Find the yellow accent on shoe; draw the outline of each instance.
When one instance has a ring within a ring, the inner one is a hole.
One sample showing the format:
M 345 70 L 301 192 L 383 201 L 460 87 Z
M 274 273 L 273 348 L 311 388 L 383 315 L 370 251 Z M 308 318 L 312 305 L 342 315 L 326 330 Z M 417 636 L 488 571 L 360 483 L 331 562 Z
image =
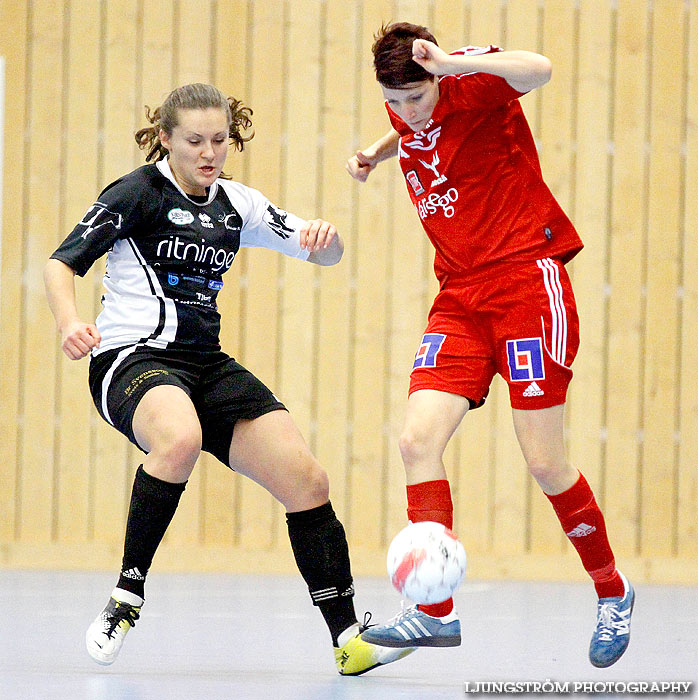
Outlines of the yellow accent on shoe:
M 118 655 L 126 634 L 139 618 L 141 607 L 136 607 L 119 601 L 112 596 L 107 605 L 90 626 L 86 633 L 86 644 L 87 650 L 93 660 L 102 665 L 109 665 L 113 663 Z
M 342 647 L 334 647 L 335 659 L 338 671 L 342 675 L 356 676 L 371 670 L 378 666 L 387 664 L 403 658 L 417 649 L 413 647 L 405 648 L 392 648 L 382 647 L 363 641 L 358 633 L 353 637 Z

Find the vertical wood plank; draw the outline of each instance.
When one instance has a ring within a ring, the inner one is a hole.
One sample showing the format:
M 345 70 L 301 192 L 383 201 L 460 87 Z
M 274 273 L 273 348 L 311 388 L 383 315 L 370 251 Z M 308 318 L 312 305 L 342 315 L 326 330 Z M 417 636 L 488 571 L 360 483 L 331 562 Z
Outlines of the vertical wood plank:
M 684 41 L 685 5 L 667 0 L 657 0 L 653 6 L 652 34 L 653 38 L 650 127 L 649 200 L 646 279 L 647 296 L 645 304 L 645 338 L 643 442 L 641 489 L 641 550 L 643 554 L 670 555 L 674 549 L 673 535 L 676 519 L 675 439 L 676 432 L 677 378 L 679 255 L 680 218 L 683 126 L 677 116 L 683 112 L 683 93 L 674 86 L 682 84 Z
M 250 60 L 249 105 L 254 111 L 253 124 L 256 136 L 249 145 L 249 167 L 246 184 L 260 190 L 273 202 L 280 205 L 281 187 L 280 171 L 283 163 L 284 111 L 284 77 L 286 69 L 285 4 L 255 3 L 251 6 L 252 18 L 252 47 Z M 285 397 L 278 389 L 278 345 L 280 304 L 278 287 L 281 267 L 281 256 L 271 251 L 250 249 L 242 252 L 235 265 L 242 263 L 237 272 L 243 276 L 242 283 L 240 361 L 271 388 L 283 402 Z M 251 548 L 268 547 L 273 543 L 278 507 L 272 496 L 247 479 L 237 479 L 236 542 Z
M 213 21 L 214 48 L 211 80 L 227 95 L 231 95 L 247 104 L 247 86 L 250 78 L 247 59 L 250 48 L 247 41 L 249 25 L 251 18 L 247 0 L 236 0 L 232 2 L 216 3 L 216 12 Z M 232 545 L 235 541 L 236 511 L 238 507 L 236 483 L 240 479 L 214 459 L 205 454 L 200 461 L 199 468 L 203 468 L 202 487 L 204 521 L 202 537 L 205 544 Z M 241 261 L 237 260 L 226 276 L 223 289 L 218 298 L 221 317 L 221 347 L 232 356 L 237 355 L 241 340 Z M 243 182 L 248 150 L 240 153 L 230 149 L 224 172 Z
M 29 6 L 26 2 L 0 3 L 0 26 L 15 28 L 10 32 L 0 32 L 0 50 L 5 57 L 12 56 L 14 60 L 5 62 L 4 122 L 5 126 L 3 163 L 16 163 L 23 177 L 3 178 L 2 254 L 0 274 L 0 332 L 3 338 L 19 339 L 22 292 L 22 256 L 16 252 L 22 249 L 23 233 L 27 228 L 27 208 L 22 206 L 17 213 L 16 203 L 28 201 L 28 175 L 31 164 L 28 157 L 25 125 L 28 117 L 26 96 L 27 70 L 27 56 L 29 52 L 27 19 Z M 18 429 L 20 360 L 19 343 L 5 342 L 0 349 L 0 429 L 4 438 L 0 441 L 0 510 L 0 542 L 11 542 L 15 539 L 18 512 L 16 507 L 19 494 L 19 456 Z M 43 339 L 50 348 L 55 342 L 54 326 L 47 326 Z M 8 138 L 10 132 L 16 135 L 24 131 L 21 138 Z
M 320 183 L 319 162 L 321 154 L 321 95 L 321 49 L 324 17 L 321 0 L 296 0 L 288 5 L 287 46 L 287 69 L 284 80 L 286 113 L 285 120 L 286 125 L 281 204 L 287 209 L 306 219 L 331 216 L 319 211 L 319 191 Z M 279 388 L 295 422 L 307 442 L 313 441 L 317 428 L 315 419 L 317 362 L 316 331 L 318 320 L 320 290 L 325 279 L 337 270 L 319 268 L 311 263 L 281 258 L 281 272 L 280 342 L 278 366 Z M 287 529 L 282 507 L 277 507 L 274 542 L 287 544 Z M 314 41 L 308 43 L 308 36 L 315 37 Z
M 514 493 L 518 490 L 525 501 L 526 512 L 521 526 L 523 541 L 518 545 L 537 553 L 558 551 L 560 547 L 559 527 L 546 498 L 541 494 L 538 486 L 527 474 L 527 467 L 513 429 L 512 416 L 508 389 L 501 378 L 497 378 L 494 392 L 496 419 L 493 428 L 496 432 L 496 463 L 498 467 L 496 484 L 504 484 L 512 476 Z M 541 4 L 533 0 L 524 2 L 512 1 L 506 3 L 505 28 L 505 49 L 530 51 L 548 53 L 543 48 L 544 41 Z M 540 121 L 541 107 L 546 92 L 555 88 L 548 84 L 523 96 L 520 101 L 537 145 L 541 145 Z M 541 536 L 532 535 L 532 521 Z M 493 518 L 499 521 L 499 511 L 494 508 Z M 501 530 L 500 536 L 506 535 L 506 530 Z M 557 69 L 553 64 L 553 77 Z
M 448 474 L 454 508 L 454 531 L 458 533 L 467 549 L 471 552 L 470 543 L 479 540 L 486 540 L 488 534 L 481 532 L 487 528 L 487 487 L 489 476 L 488 469 L 482 469 L 461 457 L 470 446 L 463 444 L 463 428 L 459 427 L 451 438 L 444 455 L 444 464 Z M 432 32 L 443 49 L 448 52 L 468 45 L 470 41 L 466 25 L 466 8 L 461 0 L 442 1 L 434 3 L 431 24 Z M 430 308 L 437 291 L 433 284 L 436 280 L 433 270 L 434 250 L 427 238 L 419 222 L 418 215 L 413 211 L 414 222 L 413 227 L 418 227 L 421 240 L 421 268 L 428 276 L 422 279 L 417 291 L 427 300 L 421 305 Z M 421 307 L 416 304 L 410 311 L 412 318 L 411 323 L 418 326 L 414 331 L 414 339 L 410 347 L 413 356 L 427 320 L 427 315 L 415 313 Z M 413 272 L 412 286 L 417 286 L 418 279 Z M 472 415 L 465 418 L 465 424 L 470 424 Z M 404 369 L 409 369 L 410 365 L 407 361 Z M 467 525 L 460 526 L 467 518 Z
M 210 74 L 211 62 L 210 57 L 212 46 L 211 38 L 212 32 L 212 0 L 178 0 L 177 24 L 175 28 L 175 44 L 177 48 L 177 68 L 175 79 L 176 85 L 183 85 L 200 82 L 207 84 L 210 80 Z
M 102 92 L 99 98 L 100 124 L 103 134 L 100 157 L 100 189 L 133 169 L 136 155 L 130 141 L 133 137 L 130 131 L 137 112 L 140 116 L 140 107 L 136 103 L 138 65 L 137 22 L 137 3 L 133 0 L 119 0 L 103 4 L 100 18 L 102 50 L 100 74 Z M 127 439 L 103 420 L 96 418 L 97 423 L 93 447 L 93 472 L 91 476 L 91 533 L 96 541 L 121 546 L 134 471 L 139 455 L 131 452 Z M 101 297 L 104 260 L 93 267 L 96 300 Z M 102 309 L 97 301 L 95 315 Z
M 65 173 L 61 194 L 64 204 L 55 234 L 55 248 L 82 218 L 99 191 L 97 150 L 99 75 L 99 31 L 100 19 L 99 6 L 88 0 L 73 0 L 70 4 L 69 34 L 67 38 L 68 80 L 64 88 L 66 109 L 63 154 Z M 57 456 L 58 474 L 56 539 L 60 542 L 80 542 L 87 541 L 89 516 L 90 434 L 95 411 L 87 384 L 89 358 L 73 363 L 59 351 L 58 444 Z M 78 312 L 85 321 L 93 322 L 94 299 L 90 276 L 75 279 Z
M 59 226 L 61 163 L 60 138 L 46 140 L 43 135 L 55 132 L 56 124 L 61 124 L 62 110 L 64 31 L 63 12 L 51 2 L 37 2 L 32 5 L 30 16 L 30 59 L 29 109 L 27 125 L 29 132 L 28 155 L 30 167 L 28 196 L 25 203 L 28 214 L 22 253 L 23 259 L 22 315 L 19 341 L 21 366 L 20 373 L 20 489 L 19 534 L 21 539 L 32 541 L 47 541 L 51 536 L 54 478 L 54 444 L 56 349 L 52 343 L 48 354 L 44 342 L 37 342 L 37 329 L 52 329 L 54 324 L 43 293 L 43 268 L 55 242 L 55 232 Z
M 361 28 L 359 6 L 356 0 L 343 3 L 327 3 L 325 11 L 326 34 L 322 50 L 324 58 L 322 94 L 322 134 L 324 138 L 320 169 L 322 176 L 318 210 L 321 215 L 334 223 L 344 241 L 345 251 L 342 261 L 334 268 L 322 271 L 318 317 L 317 349 L 314 354 L 317 365 L 316 386 L 316 408 L 317 436 L 313 446 L 316 456 L 329 474 L 332 503 L 341 521 L 346 521 L 347 499 L 345 484 L 348 476 L 349 456 L 348 429 L 349 422 L 351 338 L 352 314 L 354 289 L 352 260 L 356 251 L 356 213 L 352 203 L 351 179 L 344 169 L 344 163 L 356 148 L 357 93 L 359 88 L 354 67 L 359 61 L 358 50 Z
M 397 159 L 395 158 L 382 166 L 390 169 L 392 178 L 391 187 L 392 208 L 388 213 L 392 225 L 386 233 L 389 238 L 386 285 L 386 349 L 384 374 L 386 379 L 386 411 L 382 433 L 385 442 L 380 481 L 383 485 L 383 502 L 381 506 L 382 545 L 387 546 L 395 534 L 407 524 L 404 468 L 398 446 L 399 435 L 403 427 L 410 373 L 426 321 L 421 312 L 424 290 L 421 281 L 425 253 L 429 250 L 424 246 L 425 235 L 416 211 L 408 195 L 405 179 Z M 417 24 L 430 27 L 431 23 L 430 3 L 403 0 L 397 3 L 396 16 Z
M 389 250 L 390 222 L 388 212 L 393 174 L 389 167 L 377 168 L 371 175 L 371 180 L 362 186 L 352 185 L 358 192 L 359 212 L 353 262 L 356 266 L 355 319 L 351 375 L 352 379 L 352 457 L 348 496 L 351 505 L 349 522 L 354 543 L 378 550 L 382 543 L 381 531 L 375 526 L 382 521 L 383 501 L 381 475 L 385 444 L 382 432 L 386 417 L 385 397 L 386 383 L 384 372 L 386 357 L 385 319 L 386 315 L 385 297 Z M 391 2 L 365 2 L 362 7 L 362 34 L 360 38 L 360 95 L 359 142 L 363 148 L 388 131 L 389 123 L 383 107 L 381 93 L 374 76 L 371 49 L 373 35 L 392 15 Z
M 639 443 L 642 403 L 641 389 L 642 375 L 643 330 L 642 307 L 643 301 L 644 235 L 647 214 L 646 165 L 649 40 L 648 16 L 646 11 L 638 12 L 636 2 L 621 0 L 617 8 L 614 52 L 615 70 L 613 105 L 613 141 L 610 249 L 608 262 L 610 287 L 608 318 L 606 410 L 608 417 L 605 457 L 605 490 L 608 495 L 603 511 L 613 527 L 612 537 L 617 556 L 636 554 L 639 538 Z
M 695 560 L 698 553 L 698 525 L 695 515 L 698 510 L 698 475 L 695 468 L 695 458 L 698 453 L 698 393 L 695 388 L 698 384 L 698 369 L 692 359 L 698 336 L 698 280 L 694 271 L 698 268 L 698 198 L 695 194 L 698 190 L 698 1 L 692 0 L 690 4 L 688 43 L 686 47 L 687 61 L 685 130 L 686 152 L 684 164 L 685 177 L 682 197 L 684 202 L 682 279 L 683 287 L 682 312 L 680 402 L 680 439 L 678 473 L 677 555 Z
M 604 0 L 594 0 L 579 6 L 579 63 L 576 100 L 576 159 L 574 208 L 570 215 L 586 246 L 574 262 L 574 287 L 580 322 L 581 341 L 579 354 L 573 366 L 574 376 L 567 407 L 569 431 L 569 454 L 572 464 L 579 468 L 591 485 L 602 508 L 604 504 L 603 479 L 603 438 L 606 432 L 605 398 L 606 357 L 607 277 L 610 163 L 608 149 L 610 133 L 611 47 L 612 18 L 610 4 Z
M 211 0 L 179 0 L 173 19 L 174 38 L 173 48 L 177 47 L 177 62 L 173 88 L 193 83 L 210 83 L 212 42 L 211 41 L 212 11 Z M 187 483 L 186 491 L 181 500 L 180 505 L 165 538 L 167 544 L 189 545 L 196 544 L 201 540 L 204 528 L 203 521 L 204 509 L 202 483 L 207 466 L 214 463 L 214 458 L 202 453 Z
M 574 2 L 567 0 L 546 0 L 543 10 L 543 30 L 542 52 L 552 60 L 553 72 L 551 81 L 541 89 L 540 114 L 541 122 L 539 148 L 543 177 L 563 209 L 570 215 L 574 211 L 576 112 L 577 61 L 578 51 L 577 18 Z M 529 479 L 530 503 L 529 546 L 532 552 L 556 551 L 560 545 L 562 536 L 549 503 L 533 481 Z

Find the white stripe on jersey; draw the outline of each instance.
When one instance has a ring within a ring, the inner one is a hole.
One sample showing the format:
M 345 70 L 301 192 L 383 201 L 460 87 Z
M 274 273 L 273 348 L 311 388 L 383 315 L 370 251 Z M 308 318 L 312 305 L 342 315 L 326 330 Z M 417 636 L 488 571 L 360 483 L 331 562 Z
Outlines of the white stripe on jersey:
M 559 364 L 564 365 L 567 351 L 567 324 L 566 311 L 563 299 L 563 291 L 559 276 L 559 267 L 549 258 L 536 261 L 543 274 L 544 283 L 549 299 L 551 314 L 551 344 L 549 352 L 553 360 Z
M 140 252 L 133 238 L 117 240 L 107 258 L 107 272 L 103 281 L 106 292 L 104 307 L 97 319 L 97 326 L 103 338 L 108 339 L 92 354 L 96 355 L 107 350 L 143 341 L 149 347 L 165 348 L 175 340 L 178 324 L 177 310 L 174 300 L 166 296 L 154 271 Z

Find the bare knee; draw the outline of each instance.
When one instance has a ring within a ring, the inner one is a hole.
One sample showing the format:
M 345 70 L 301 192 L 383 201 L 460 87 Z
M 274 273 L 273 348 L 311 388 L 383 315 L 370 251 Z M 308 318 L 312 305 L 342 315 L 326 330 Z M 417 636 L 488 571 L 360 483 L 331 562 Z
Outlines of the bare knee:
M 299 484 L 304 496 L 304 499 L 313 504 L 307 507 L 314 507 L 325 504 L 329 499 L 329 478 L 327 474 L 317 462 L 313 460 L 304 469 Z
M 565 461 L 560 462 L 551 460 L 541 459 L 534 459 L 528 462 L 528 471 L 541 487 L 545 493 L 552 495 L 563 492 L 572 486 L 576 481 L 578 477 L 578 471 Z
M 406 427 L 400 436 L 398 444 L 402 459 L 406 467 L 418 464 L 425 460 L 435 458 L 440 459 L 440 450 L 429 437 L 426 432 Z
M 201 450 L 201 432 L 199 426 L 193 426 L 187 429 L 183 428 L 170 435 L 155 442 L 146 459 L 146 471 L 153 476 L 173 483 L 186 481 L 192 472 Z

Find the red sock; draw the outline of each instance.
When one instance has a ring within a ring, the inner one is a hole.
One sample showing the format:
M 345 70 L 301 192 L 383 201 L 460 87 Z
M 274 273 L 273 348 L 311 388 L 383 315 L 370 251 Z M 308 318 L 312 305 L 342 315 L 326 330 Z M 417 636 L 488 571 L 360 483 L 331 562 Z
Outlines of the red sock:
M 593 580 L 599 598 L 625 595 L 624 584 L 615 566 L 614 556 L 609 543 L 604 519 L 589 485 L 584 476 L 580 473 L 578 481 L 570 488 L 559 495 L 547 495 L 559 519 L 563 529 L 580 556 L 583 566 Z
M 423 482 L 412 485 L 407 485 L 408 517 L 411 523 L 430 521 L 441 523 L 451 530 L 453 526 L 453 506 L 449 483 L 446 479 Z M 453 611 L 453 600 L 450 598 L 443 602 L 429 605 L 418 605 L 418 609 L 431 616 L 444 617 Z

